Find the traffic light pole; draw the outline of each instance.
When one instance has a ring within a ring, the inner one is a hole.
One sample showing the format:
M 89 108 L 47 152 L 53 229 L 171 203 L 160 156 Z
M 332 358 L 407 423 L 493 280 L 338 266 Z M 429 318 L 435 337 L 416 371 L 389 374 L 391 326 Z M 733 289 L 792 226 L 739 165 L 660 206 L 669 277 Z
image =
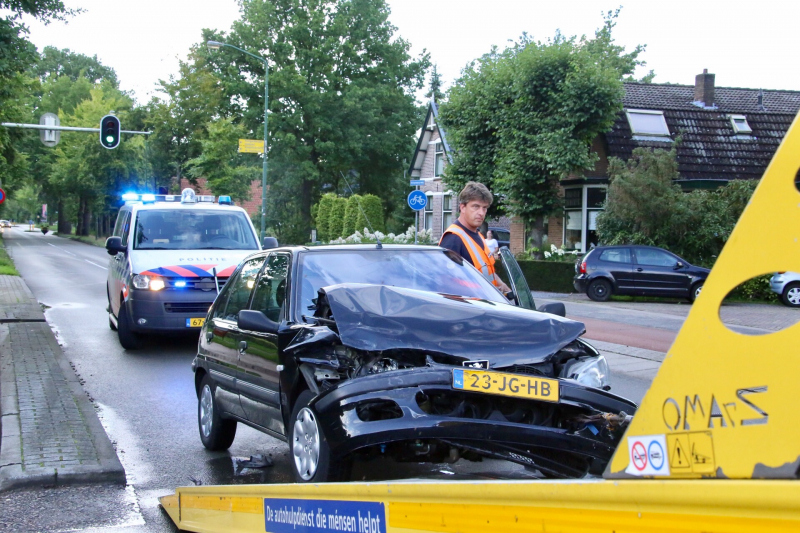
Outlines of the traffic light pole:
M 43 130 L 73 131 L 92 132 L 97 133 L 101 132 L 100 128 L 91 128 L 73 127 L 35 124 L 13 123 L 4 123 L 0 123 L 0 126 L 6 127 L 30 129 Z M 120 133 L 149 135 L 154 132 L 149 131 L 142 131 L 120 130 Z

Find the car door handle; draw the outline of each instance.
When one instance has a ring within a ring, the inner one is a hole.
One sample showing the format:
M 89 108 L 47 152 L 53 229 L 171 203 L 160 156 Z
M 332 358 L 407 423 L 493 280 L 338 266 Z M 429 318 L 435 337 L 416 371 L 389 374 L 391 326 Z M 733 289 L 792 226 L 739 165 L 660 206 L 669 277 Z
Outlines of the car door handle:
M 239 353 L 244 353 L 246 350 L 248 346 L 247 342 L 245 341 L 240 341 L 239 344 Z
M 643 270 L 644 269 L 640 267 L 640 268 L 635 269 L 638 271 L 636 272 L 642 272 Z

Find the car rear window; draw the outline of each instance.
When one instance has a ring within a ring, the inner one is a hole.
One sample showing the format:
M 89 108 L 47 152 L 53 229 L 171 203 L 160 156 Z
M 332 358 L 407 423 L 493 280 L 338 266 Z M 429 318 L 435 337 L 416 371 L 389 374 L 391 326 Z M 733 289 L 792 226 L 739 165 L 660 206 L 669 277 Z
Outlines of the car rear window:
M 602 261 L 620 263 L 631 263 L 630 251 L 626 248 L 622 249 L 610 249 L 604 250 L 601 254 L 599 258 Z

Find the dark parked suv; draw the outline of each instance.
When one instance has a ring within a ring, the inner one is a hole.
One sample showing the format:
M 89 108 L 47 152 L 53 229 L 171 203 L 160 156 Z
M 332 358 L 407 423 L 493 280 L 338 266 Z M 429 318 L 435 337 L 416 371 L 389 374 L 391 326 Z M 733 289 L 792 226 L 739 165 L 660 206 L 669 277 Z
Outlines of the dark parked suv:
M 587 294 L 594 301 L 607 301 L 612 294 L 686 298 L 693 302 L 699 294 L 710 270 L 692 265 L 678 256 L 666 250 L 655 247 L 630 245 L 597 247 L 585 255 L 575 266 L 576 274 L 573 283 L 576 290 Z

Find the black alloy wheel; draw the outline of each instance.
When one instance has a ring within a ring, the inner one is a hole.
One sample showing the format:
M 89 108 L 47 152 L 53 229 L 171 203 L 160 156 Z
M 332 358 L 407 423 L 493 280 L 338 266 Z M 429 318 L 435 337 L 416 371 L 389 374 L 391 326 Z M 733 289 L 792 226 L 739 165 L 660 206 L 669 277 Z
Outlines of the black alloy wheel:
M 130 321 L 124 300 L 121 298 L 121 304 L 119 310 L 117 325 L 117 331 L 119 342 L 125 350 L 136 350 L 141 348 L 143 343 L 142 337 L 131 329 Z
M 206 449 L 213 451 L 220 451 L 227 450 L 232 444 L 235 438 L 237 427 L 237 421 L 222 418 L 214 397 L 215 385 L 209 376 L 205 375 L 202 379 L 198 393 L 198 425 L 201 441 Z
M 612 292 L 610 283 L 604 279 L 596 279 L 590 283 L 587 289 L 587 295 L 592 301 L 605 302 L 610 298 Z

